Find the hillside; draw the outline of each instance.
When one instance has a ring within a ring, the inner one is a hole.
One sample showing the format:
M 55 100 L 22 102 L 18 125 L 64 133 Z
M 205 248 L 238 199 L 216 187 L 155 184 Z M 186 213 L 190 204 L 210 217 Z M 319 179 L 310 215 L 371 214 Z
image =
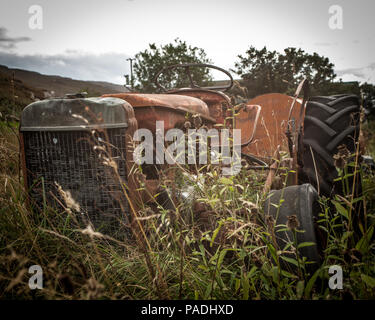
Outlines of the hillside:
M 7 113 L 14 110 L 18 113 L 23 107 L 37 99 L 43 99 L 52 96 L 58 97 L 63 96 L 67 93 L 75 93 L 85 91 L 91 96 L 99 96 L 105 93 L 119 93 L 129 91 L 123 86 L 107 82 L 97 81 L 84 81 L 58 76 L 44 75 L 36 72 L 19 69 L 12 69 L 0 64 L 0 112 Z M 11 84 L 14 73 L 14 85 Z
M 124 86 L 107 82 L 95 81 L 84 81 L 58 76 L 44 75 L 37 72 L 30 71 L 19 69 L 12 69 L 2 65 L 0 65 L 0 72 L 11 77 L 14 71 L 15 79 L 22 81 L 26 85 L 44 91 L 54 91 L 56 96 L 61 96 L 67 93 L 72 93 L 79 92 L 85 89 L 88 89 L 89 93 L 99 95 L 110 92 L 116 92 L 118 93 L 127 91 Z

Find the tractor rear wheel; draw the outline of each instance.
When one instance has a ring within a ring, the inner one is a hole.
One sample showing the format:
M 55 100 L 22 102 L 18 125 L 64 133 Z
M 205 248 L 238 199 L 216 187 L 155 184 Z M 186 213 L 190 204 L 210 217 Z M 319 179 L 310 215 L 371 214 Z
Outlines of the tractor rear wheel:
M 302 144 L 299 151 L 299 160 L 302 161 L 302 166 L 299 171 L 299 177 L 300 183 L 310 183 L 318 190 L 321 195 L 330 196 L 337 194 L 345 194 L 342 181 L 334 181 L 339 176 L 336 168 L 353 161 L 352 156 L 358 147 L 360 115 L 360 105 L 359 98 L 354 95 L 336 95 L 334 96 L 319 96 L 310 98 L 307 104 L 304 122 L 304 134 L 302 138 Z M 358 173 L 356 193 L 360 192 L 361 185 Z M 354 181 L 353 177 L 349 177 L 349 186 L 352 186 Z M 354 171 L 354 167 L 349 166 L 347 171 Z

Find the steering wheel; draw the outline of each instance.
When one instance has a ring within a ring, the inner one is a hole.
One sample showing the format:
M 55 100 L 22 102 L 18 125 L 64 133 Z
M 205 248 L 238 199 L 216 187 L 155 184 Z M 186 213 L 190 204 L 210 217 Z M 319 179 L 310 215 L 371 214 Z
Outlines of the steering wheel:
M 170 91 L 162 86 L 159 81 L 160 75 L 165 73 L 168 70 L 176 70 L 181 68 L 184 69 L 185 73 L 188 77 L 190 84 L 190 88 L 194 89 L 213 90 L 228 91 L 233 85 L 233 78 L 229 72 L 219 67 L 212 65 L 208 64 L 196 63 L 185 63 L 181 64 L 178 64 L 167 66 L 163 68 L 159 71 L 155 77 L 154 82 L 157 87 L 165 92 Z M 218 70 L 223 73 L 228 77 L 230 81 L 228 85 L 215 86 L 201 87 L 195 84 L 191 72 L 191 67 L 196 67 L 203 68 L 214 69 Z M 183 89 L 181 88 L 175 88 L 169 90 Z

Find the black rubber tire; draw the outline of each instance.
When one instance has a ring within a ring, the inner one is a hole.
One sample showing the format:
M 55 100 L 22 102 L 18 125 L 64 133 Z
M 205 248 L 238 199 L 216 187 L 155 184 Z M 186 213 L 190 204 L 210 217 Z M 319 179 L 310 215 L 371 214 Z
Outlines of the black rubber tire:
M 300 256 L 305 256 L 310 263 L 305 265 L 308 272 L 313 272 L 319 267 L 320 257 L 319 253 L 321 249 L 320 244 L 317 240 L 316 231 L 316 221 L 319 210 L 318 196 L 317 192 L 313 186 L 309 184 L 290 186 L 280 190 L 271 190 L 269 195 L 266 200 L 264 206 L 264 213 L 273 217 L 276 221 L 276 226 L 281 224 L 286 226 L 289 216 L 295 215 L 299 223 L 298 230 L 303 230 L 305 231 L 296 233 L 297 237 L 297 245 L 306 242 L 312 242 L 316 245 L 302 247 L 298 249 Z M 276 240 L 280 250 L 284 248 L 286 244 L 293 238 L 293 234 L 291 230 L 279 231 L 276 227 L 275 232 Z M 295 270 L 295 266 L 287 264 L 283 259 L 281 262 L 290 269 Z M 287 257 L 296 258 L 285 253 L 283 255 Z M 280 206 L 279 210 L 276 206 Z M 284 201 L 280 202 L 281 198 Z
M 333 96 L 318 96 L 310 98 L 307 104 L 304 122 L 304 133 L 298 156 L 300 162 L 303 166 L 299 169 L 299 183 L 310 183 L 319 191 L 321 195 L 330 196 L 343 193 L 341 181 L 334 181 L 338 176 L 333 157 L 338 151 L 338 146 L 345 145 L 351 154 L 355 153 L 359 136 L 360 110 L 360 105 L 359 98 L 354 95 L 337 95 Z M 360 189 L 360 183 L 358 185 Z

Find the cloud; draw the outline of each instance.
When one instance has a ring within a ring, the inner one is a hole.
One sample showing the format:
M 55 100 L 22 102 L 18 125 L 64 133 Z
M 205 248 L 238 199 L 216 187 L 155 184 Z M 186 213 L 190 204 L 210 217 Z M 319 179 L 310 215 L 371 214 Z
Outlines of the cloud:
M 16 68 L 39 72 L 40 73 L 50 75 L 56 75 L 81 80 L 108 81 L 113 83 L 124 84 L 124 79 L 123 75 L 129 73 L 129 64 L 126 60 L 129 56 L 124 54 L 114 53 L 97 54 L 87 53 L 70 50 L 62 54 L 54 55 L 43 55 L 39 54 L 31 55 L 23 55 L 0 51 L 0 64 L 5 65 L 11 68 Z
M 2 27 L 0 27 L 0 48 L 7 49 L 11 49 L 15 47 L 17 43 L 31 40 L 31 38 L 27 37 L 14 37 L 16 38 L 8 37 L 7 34 L 8 30 L 6 28 Z
M 341 76 L 343 75 L 350 74 L 356 76 L 356 77 L 361 78 L 365 77 L 364 70 L 364 68 L 347 68 L 349 69 L 338 70 L 337 72 L 337 76 Z
M 336 71 L 337 76 L 343 80 L 344 81 L 355 81 L 364 82 L 375 83 L 375 62 L 367 66 L 358 68 L 350 68 L 339 70 Z

